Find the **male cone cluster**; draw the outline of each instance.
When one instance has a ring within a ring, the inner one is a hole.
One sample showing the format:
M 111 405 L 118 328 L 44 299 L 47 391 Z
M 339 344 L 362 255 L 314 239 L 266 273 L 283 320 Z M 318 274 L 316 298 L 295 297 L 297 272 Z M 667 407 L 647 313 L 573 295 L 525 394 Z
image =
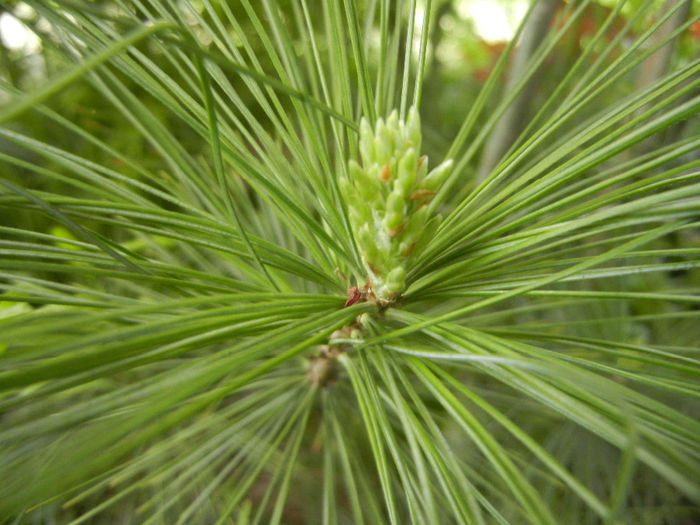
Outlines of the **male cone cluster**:
M 359 144 L 361 163 L 349 160 L 350 181 L 342 176 L 339 182 L 349 208 L 350 221 L 362 258 L 371 291 L 381 303 L 392 303 L 405 288 L 406 270 L 411 259 L 429 238 L 440 220 L 439 216 L 429 217 L 427 204 L 448 174 L 453 161 L 447 160 L 428 173 L 428 157 L 419 155 L 421 143 L 420 120 L 417 110 L 411 107 L 406 121 L 399 120 L 397 110 L 393 111 L 386 120 L 379 118 L 373 131 L 366 119 L 361 119 Z

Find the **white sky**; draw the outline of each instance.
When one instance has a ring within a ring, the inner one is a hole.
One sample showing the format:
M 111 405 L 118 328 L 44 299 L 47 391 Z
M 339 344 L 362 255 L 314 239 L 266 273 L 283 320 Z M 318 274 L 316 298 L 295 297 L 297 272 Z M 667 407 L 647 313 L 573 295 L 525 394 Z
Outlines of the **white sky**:
M 14 16 L 6 11 L 0 17 L 0 33 L 3 43 L 7 48 L 15 50 L 21 50 L 28 54 L 36 53 L 40 48 L 40 39 Z M 16 6 L 15 12 L 20 16 L 29 14 L 33 11 L 27 4 L 21 3 Z
M 492 42 L 508 41 L 513 37 L 521 20 L 527 11 L 528 4 L 527 0 L 496 1 L 492 0 L 462 0 L 455 5 L 458 16 L 464 19 L 470 18 L 474 20 L 476 33 L 485 41 Z

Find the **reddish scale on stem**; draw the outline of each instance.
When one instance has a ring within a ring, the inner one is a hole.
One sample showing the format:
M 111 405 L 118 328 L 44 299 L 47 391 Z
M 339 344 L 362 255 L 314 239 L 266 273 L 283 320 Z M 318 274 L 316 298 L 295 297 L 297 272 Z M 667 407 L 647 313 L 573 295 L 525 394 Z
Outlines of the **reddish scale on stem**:
M 351 306 L 355 304 L 360 300 L 362 295 L 360 291 L 357 287 L 352 287 L 347 290 L 348 298 L 344 305 L 344 308 Z

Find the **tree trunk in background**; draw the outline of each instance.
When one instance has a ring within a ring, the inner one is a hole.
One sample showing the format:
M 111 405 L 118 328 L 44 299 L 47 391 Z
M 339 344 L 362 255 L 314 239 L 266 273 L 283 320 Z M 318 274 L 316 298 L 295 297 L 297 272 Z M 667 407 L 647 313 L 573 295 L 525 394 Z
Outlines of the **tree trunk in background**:
M 534 82 L 530 81 L 524 87 L 520 94 L 506 111 L 498 122 L 486 143 L 477 174 L 477 182 L 483 181 L 517 138 L 523 127 L 523 121 L 527 113 L 528 105 Z M 514 52 L 504 92 L 506 94 L 513 89 L 526 70 L 529 60 L 546 35 L 552 19 L 562 0 L 539 0 L 525 24 L 520 41 Z
M 637 87 L 640 89 L 646 87 L 662 77 L 668 72 L 676 42 L 678 37 L 674 38 L 645 60 L 637 80 Z M 690 13 L 691 4 L 691 0 L 685 0 L 682 5 L 650 38 L 650 46 L 658 45 L 662 41 L 667 38 L 686 21 Z M 678 0 L 667 0 L 661 13 L 665 13 L 672 9 L 678 2 Z
M 666 75 L 669 71 L 678 39 L 676 36 L 647 58 L 643 63 L 636 81 L 638 91 L 654 83 Z M 687 21 L 691 11 L 692 0 L 684 0 L 681 5 L 673 14 L 651 37 L 649 43 L 650 47 L 655 46 L 667 38 L 682 25 Z M 662 142 L 672 140 L 679 136 L 688 121 L 684 120 L 667 129 L 664 134 L 651 137 L 637 145 L 636 151 L 642 151 Z M 666 13 L 679 3 L 678 0 L 667 0 L 661 13 Z M 694 96 L 692 91 L 678 100 L 677 104 L 681 104 Z M 640 115 L 649 109 L 651 105 L 646 105 L 638 110 L 637 115 Z

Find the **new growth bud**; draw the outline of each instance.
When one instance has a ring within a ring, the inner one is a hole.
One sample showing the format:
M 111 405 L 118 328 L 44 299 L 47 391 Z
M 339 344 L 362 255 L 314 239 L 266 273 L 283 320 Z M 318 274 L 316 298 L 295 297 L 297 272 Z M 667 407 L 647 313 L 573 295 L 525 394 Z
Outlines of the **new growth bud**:
M 385 120 L 379 118 L 373 130 L 365 118 L 361 119 L 359 143 L 361 165 L 352 160 L 348 163 L 351 180 L 341 178 L 339 187 L 349 207 L 350 222 L 362 257 L 372 291 L 379 301 L 386 303 L 394 301 L 405 288 L 406 270 L 411 260 L 434 232 L 439 220 L 439 216 L 429 217 L 427 204 L 449 173 L 453 161 L 447 160 L 429 173 L 427 156 L 419 156 L 421 143 L 420 120 L 417 110 L 411 107 L 405 122 L 399 119 L 396 109 Z

